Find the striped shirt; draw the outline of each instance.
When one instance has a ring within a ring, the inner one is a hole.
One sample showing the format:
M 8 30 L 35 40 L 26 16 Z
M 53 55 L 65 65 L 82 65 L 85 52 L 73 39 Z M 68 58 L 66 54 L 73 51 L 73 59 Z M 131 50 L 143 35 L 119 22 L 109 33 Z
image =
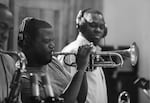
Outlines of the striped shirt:
M 21 87 L 22 86 L 21 94 L 22 96 L 21 95 L 22 101 L 24 103 L 30 103 L 31 100 L 30 99 L 32 95 L 31 90 L 32 92 L 30 85 L 29 73 L 34 73 L 38 74 L 38 78 L 40 89 L 40 98 L 42 99 L 46 98 L 46 96 L 44 92 L 44 89 L 42 85 L 41 74 L 46 73 L 44 74 L 48 75 L 48 77 L 50 81 L 52 88 L 54 92 L 54 96 L 57 97 L 61 95 L 71 80 L 71 77 L 67 71 L 64 71 L 66 70 L 61 68 L 63 68 L 56 59 L 53 58 L 52 62 L 45 66 L 41 69 L 39 70 L 34 67 L 27 67 L 27 73 L 23 75 L 22 83 Z

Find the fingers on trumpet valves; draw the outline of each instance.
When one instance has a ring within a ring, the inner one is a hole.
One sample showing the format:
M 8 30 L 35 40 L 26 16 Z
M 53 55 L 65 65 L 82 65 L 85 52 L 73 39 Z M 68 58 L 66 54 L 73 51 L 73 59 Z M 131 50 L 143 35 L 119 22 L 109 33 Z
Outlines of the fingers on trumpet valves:
M 93 46 L 93 43 L 89 43 L 81 46 L 78 47 L 81 48 L 88 48 L 86 49 L 90 48 L 93 48 L 94 44 Z
M 90 49 L 93 49 L 94 47 L 93 42 L 91 42 L 86 45 L 85 46 Z
M 91 50 L 91 54 L 96 54 L 96 48 L 93 43 L 92 41 L 90 44 Z
M 86 48 L 84 50 L 90 54 L 92 54 L 96 53 L 96 48 L 93 43 L 94 42 L 91 42 L 85 45 L 80 46 L 79 49 L 84 48 Z
M 93 42 L 89 42 L 91 43 L 87 44 L 86 49 L 87 47 L 90 52 L 91 54 L 93 51 L 94 47 Z
M 91 48 L 91 53 L 96 53 L 96 48 L 93 43 L 94 42 L 90 42 L 89 45 L 92 49 Z
M 77 54 L 79 56 L 86 56 L 90 54 L 91 54 L 92 46 L 91 44 L 87 44 L 85 45 L 79 46 Z

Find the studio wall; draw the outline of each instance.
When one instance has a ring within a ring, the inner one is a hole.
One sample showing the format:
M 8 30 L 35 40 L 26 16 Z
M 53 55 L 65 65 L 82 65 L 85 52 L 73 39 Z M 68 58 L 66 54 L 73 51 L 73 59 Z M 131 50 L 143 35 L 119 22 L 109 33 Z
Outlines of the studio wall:
M 138 72 L 138 76 L 146 78 L 148 80 L 150 80 L 150 48 L 149 44 L 150 38 L 150 20 L 149 22 L 150 14 L 150 1 L 148 0 L 104 0 L 104 2 L 103 9 L 106 20 L 108 27 L 109 32 L 107 37 L 106 38 L 106 44 L 112 44 L 116 47 L 118 47 L 120 45 L 130 45 L 134 40 L 137 44 L 139 49 L 139 57 Z M 150 101 L 146 95 L 139 89 L 139 103 L 149 103 Z

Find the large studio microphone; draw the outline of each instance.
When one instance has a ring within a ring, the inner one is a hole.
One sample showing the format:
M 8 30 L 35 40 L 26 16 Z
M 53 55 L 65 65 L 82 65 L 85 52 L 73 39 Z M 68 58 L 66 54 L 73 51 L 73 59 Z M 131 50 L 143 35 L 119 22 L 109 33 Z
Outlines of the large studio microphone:
M 46 99 L 45 97 L 44 102 L 45 103 L 52 103 L 54 95 L 54 93 L 50 82 L 50 78 L 47 78 L 49 77 L 45 74 L 42 74 L 41 77 L 43 84 L 44 91 Z
M 137 78 L 134 82 L 135 86 L 136 86 L 142 89 L 142 90 L 146 95 L 147 96 L 150 98 L 150 93 L 149 95 L 150 87 L 150 81 L 145 79 L 146 78 Z
M 41 77 L 43 84 L 43 86 L 46 97 L 44 100 L 44 103 L 63 103 L 63 98 L 59 98 L 54 96 L 54 94 L 50 80 L 50 78 L 47 78 L 49 77 L 45 74 L 42 74 Z
M 47 78 L 49 77 L 45 74 L 42 74 L 41 77 L 43 84 L 43 86 L 46 97 L 54 97 L 54 93 L 50 82 L 50 78 Z
M 32 94 L 31 98 L 31 102 L 34 103 L 41 103 L 40 94 L 39 86 L 38 82 L 38 78 L 37 74 L 30 73 L 30 81 Z

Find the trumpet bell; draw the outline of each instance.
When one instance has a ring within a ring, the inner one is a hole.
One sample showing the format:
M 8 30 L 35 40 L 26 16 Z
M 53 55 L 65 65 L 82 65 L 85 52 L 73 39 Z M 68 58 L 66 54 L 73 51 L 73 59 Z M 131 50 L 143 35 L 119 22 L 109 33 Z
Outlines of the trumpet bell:
M 135 66 L 137 64 L 139 53 L 137 46 L 135 42 L 133 42 L 129 49 L 130 54 L 130 58 L 132 66 Z
M 128 49 L 117 51 L 119 53 L 123 55 L 123 56 L 127 54 L 129 54 L 130 61 L 132 66 L 135 66 L 137 63 L 139 55 L 139 51 L 137 46 L 135 42 L 133 42 L 130 46 L 130 48 Z M 128 56 L 127 55 L 127 57 L 128 57 Z

